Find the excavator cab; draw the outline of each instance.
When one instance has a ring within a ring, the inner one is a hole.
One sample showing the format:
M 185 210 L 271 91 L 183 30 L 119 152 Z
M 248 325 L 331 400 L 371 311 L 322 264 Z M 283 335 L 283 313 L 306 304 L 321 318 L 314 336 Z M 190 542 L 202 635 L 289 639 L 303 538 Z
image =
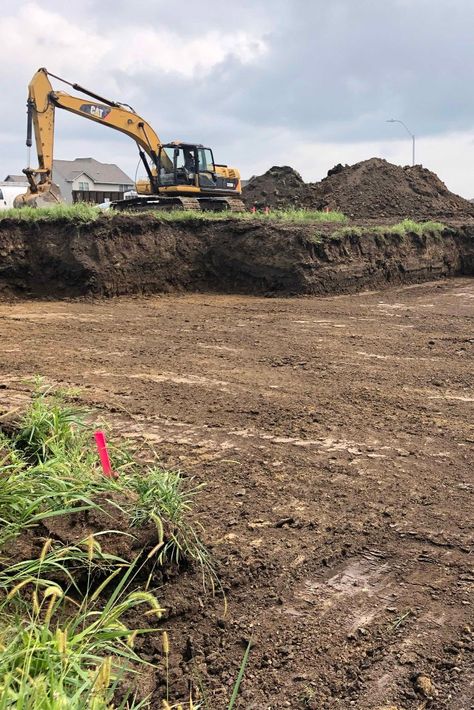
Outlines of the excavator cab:
M 158 185 L 165 188 L 172 186 L 181 187 L 192 186 L 199 188 L 215 189 L 217 185 L 217 178 L 212 150 L 201 145 L 183 143 L 179 144 L 171 143 L 162 146 L 159 151 L 158 159 L 159 163 L 158 172 Z
M 182 143 L 175 142 L 161 145 L 158 154 L 158 185 L 160 192 L 198 192 L 203 195 L 217 191 L 224 196 L 225 194 L 234 195 L 240 191 L 240 181 L 238 173 L 229 174 L 229 170 L 224 166 L 215 164 L 212 150 L 200 144 Z

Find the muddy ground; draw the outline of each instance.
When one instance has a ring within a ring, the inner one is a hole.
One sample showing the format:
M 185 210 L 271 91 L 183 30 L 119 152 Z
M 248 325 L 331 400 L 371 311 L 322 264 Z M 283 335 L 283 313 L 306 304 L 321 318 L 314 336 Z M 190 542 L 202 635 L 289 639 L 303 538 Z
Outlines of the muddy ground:
M 216 559 L 229 608 L 224 618 L 222 599 L 203 595 L 198 574 L 189 572 L 158 593 L 169 607 L 174 694 L 185 693 L 189 676 L 206 691 L 209 709 L 225 709 L 247 640 L 253 643 L 239 708 L 398 709 L 470 710 L 474 699 L 472 534 L 473 530 L 474 280 L 462 278 L 336 297 L 295 299 L 207 295 L 168 296 L 87 302 L 12 301 L 0 303 L 0 410 L 23 405 L 30 387 L 23 379 L 39 372 L 50 381 L 80 388 L 79 400 L 100 408 L 118 435 L 151 440 L 164 463 L 207 485 L 197 498 L 196 516 L 204 525 L 204 536 Z M 141 650 L 153 662 L 161 657 L 151 638 Z

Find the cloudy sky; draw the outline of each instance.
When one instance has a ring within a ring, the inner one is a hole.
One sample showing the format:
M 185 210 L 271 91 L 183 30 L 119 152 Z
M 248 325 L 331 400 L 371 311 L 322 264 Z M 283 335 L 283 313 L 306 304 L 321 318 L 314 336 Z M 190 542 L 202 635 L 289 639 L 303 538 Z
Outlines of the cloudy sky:
M 320 180 L 336 162 L 353 163 L 376 155 L 404 165 L 411 161 L 411 141 L 401 125 L 386 123 L 386 118 L 402 119 L 417 136 L 417 161 L 438 173 L 451 189 L 466 197 L 474 197 L 474 96 L 472 74 L 474 63 L 474 0 L 199 0 L 81 0 L 80 4 L 57 0 L 0 0 L 1 115 L 0 138 L 2 148 L 0 172 L 17 174 L 26 165 L 25 130 L 25 103 L 28 80 L 40 66 L 105 96 L 131 104 L 156 130 L 164 141 L 179 139 L 205 143 L 213 148 L 216 160 L 240 167 L 243 177 L 259 174 L 275 164 L 290 164 L 308 180 Z M 56 158 L 93 157 L 106 162 L 116 162 L 134 178 L 137 164 L 136 148 L 129 138 L 62 111 L 57 112 Z

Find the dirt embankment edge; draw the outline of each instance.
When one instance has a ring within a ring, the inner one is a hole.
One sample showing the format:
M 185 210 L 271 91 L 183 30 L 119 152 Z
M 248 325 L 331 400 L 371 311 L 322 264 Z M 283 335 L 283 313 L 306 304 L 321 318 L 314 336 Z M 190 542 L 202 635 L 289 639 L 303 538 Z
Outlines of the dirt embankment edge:
M 346 230 L 339 236 L 328 227 L 306 224 L 231 220 L 162 222 L 150 217 L 119 216 L 88 223 L 73 224 L 69 221 L 27 222 L 4 220 L 0 225 L 0 293 L 42 297 L 107 296 L 192 291 L 264 294 L 334 294 L 393 284 L 416 282 L 453 275 L 472 275 L 474 271 L 474 226 L 448 227 L 442 232 L 409 233 L 402 235 L 371 229 Z

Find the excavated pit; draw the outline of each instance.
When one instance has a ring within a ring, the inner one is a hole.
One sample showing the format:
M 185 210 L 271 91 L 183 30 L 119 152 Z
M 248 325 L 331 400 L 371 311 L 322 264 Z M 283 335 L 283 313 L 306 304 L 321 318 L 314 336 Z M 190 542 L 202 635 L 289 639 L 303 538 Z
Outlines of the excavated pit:
M 262 294 L 334 294 L 403 283 L 412 283 L 454 275 L 472 275 L 474 268 L 474 225 L 447 227 L 442 232 L 408 233 L 403 236 L 370 228 L 345 229 L 342 235 L 336 233 L 341 226 L 259 220 L 212 220 L 160 221 L 150 216 L 117 215 L 86 223 L 73 223 L 64 220 L 30 222 L 5 219 L 0 225 L 0 294 L 33 297 L 59 297 L 108 296 L 193 291 Z

